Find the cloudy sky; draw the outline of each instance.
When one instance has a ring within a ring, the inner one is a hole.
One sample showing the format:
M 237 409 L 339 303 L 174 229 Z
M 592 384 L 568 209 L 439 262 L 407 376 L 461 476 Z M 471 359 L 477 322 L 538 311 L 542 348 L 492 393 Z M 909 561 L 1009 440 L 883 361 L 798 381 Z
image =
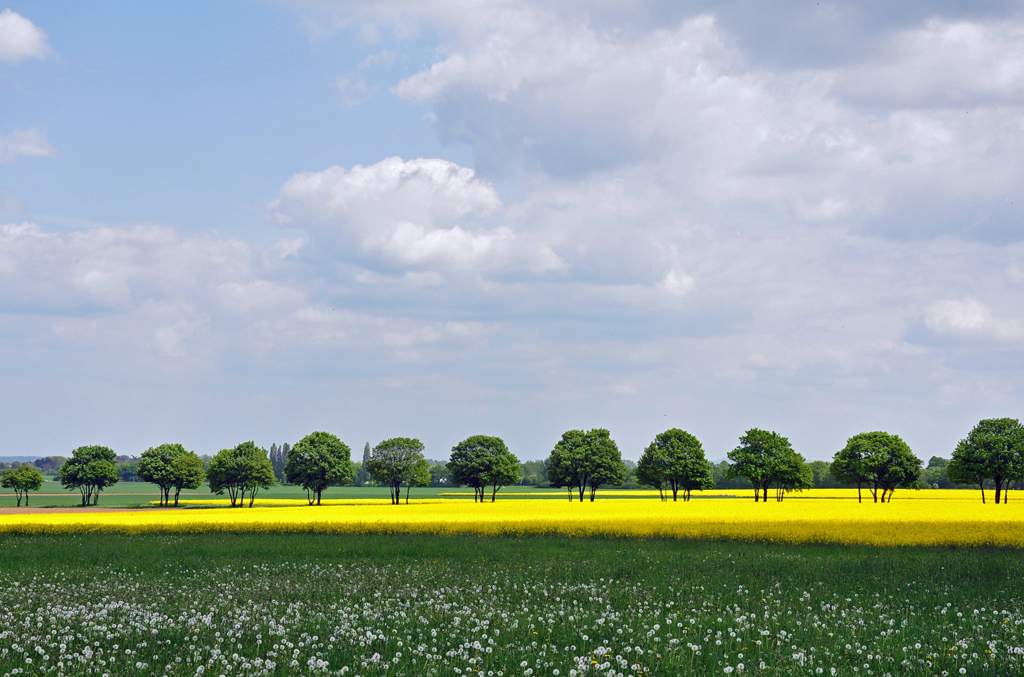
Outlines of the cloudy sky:
M 747 427 L 775 429 L 809 459 L 826 459 L 857 431 L 885 430 L 902 435 L 919 456 L 946 455 L 980 417 L 1024 416 L 1024 10 L 1020 2 L 862 2 L 414 0 L 309 2 L 11 2 L 0 15 L 0 455 L 67 453 L 80 444 L 106 444 L 127 455 L 172 440 L 206 454 L 251 438 L 268 447 L 324 428 L 356 448 L 393 436 L 419 436 L 435 459 L 468 434 L 500 434 L 522 460 L 544 458 L 565 429 L 608 427 L 627 458 L 635 458 L 658 431 L 680 426 L 701 438 L 711 459 L 723 458 Z

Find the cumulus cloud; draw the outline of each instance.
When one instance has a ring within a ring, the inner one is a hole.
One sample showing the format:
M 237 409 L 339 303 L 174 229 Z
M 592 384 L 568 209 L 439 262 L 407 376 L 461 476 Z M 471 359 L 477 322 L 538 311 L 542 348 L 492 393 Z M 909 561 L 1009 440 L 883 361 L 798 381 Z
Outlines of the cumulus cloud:
M 356 166 L 349 170 L 339 167 L 296 175 L 283 184 L 280 197 L 269 205 L 270 212 L 280 224 L 307 229 L 315 244 L 401 266 L 438 268 L 449 270 L 500 269 L 514 268 L 540 272 L 561 268 L 563 262 L 547 247 L 520 240 L 509 227 L 487 228 L 478 219 L 496 214 L 503 205 L 493 185 L 477 177 L 475 171 L 444 160 L 390 158 L 368 167 Z M 477 221 L 477 225 L 466 227 L 462 220 Z
M 8 134 L 0 134 L 0 164 L 15 162 L 20 159 L 30 157 L 55 157 L 57 153 L 56 149 L 49 143 L 44 132 L 36 126 L 26 130 L 16 130 Z
M 646 172 L 645 182 L 676 194 L 690 218 L 705 218 L 725 207 L 741 213 L 756 205 L 769 223 L 850 224 L 894 237 L 925 237 L 948 233 L 1001 241 L 1023 237 L 1014 223 L 1024 216 L 1024 209 L 1006 198 L 1024 178 L 1024 153 L 1021 44 L 1024 24 L 1007 20 L 935 20 L 891 34 L 880 56 L 840 67 L 771 70 L 756 64 L 715 16 L 708 14 L 650 27 L 627 23 L 618 30 L 606 30 L 585 19 L 524 3 L 507 25 L 495 22 L 480 33 L 449 32 L 446 54 L 431 66 L 402 80 L 392 90 L 398 96 L 429 105 L 441 139 L 471 144 L 483 173 L 500 177 L 520 172 L 574 182 L 602 175 Z
M 0 60 L 16 63 L 23 58 L 30 57 L 41 58 L 53 53 L 47 41 L 46 34 L 28 19 L 10 9 L 0 12 Z
M 956 107 L 999 104 L 1020 105 L 1024 100 L 1024 26 L 1014 21 L 993 21 L 987 22 L 933 18 L 921 26 L 894 34 L 874 59 L 841 72 L 834 88 L 843 97 L 866 103 L 918 107 L 951 106 Z
M 1024 321 L 996 317 L 990 307 L 971 298 L 960 300 L 945 300 L 937 301 L 928 308 L 925 314 L 925 323 L 928 328 L 940 334 L 946 334 L 961 338 L 1003 341 L 1019 341 L 1024 338 Z
M 294 276 L 280 253 L 294 249 L 294 241 L 275 242 L 259 253 L 243 242 L 208 236 L 184 236 L 174 229 L 153 225 L 55 233 L 30 223 L 0 225 L 0 314 L 10 317 L 30 315 L 45 325 L 34 329 L 37 338 L 99 352 L 119 353 L 126 368 L 144 368 L 150 359 L 166 358 L 197 369 L 239 360 L 262 363 L 283 359 L 302 362 L 342 348 L 358 350 L 381 361 L 423 359 L 419 351 L 425 344 L 439 351 L 478 343 L 494 331 L 485 322 L 429 320 L 343 309 L 316 295 L 324 280 L 310 277 L 308 268 Z

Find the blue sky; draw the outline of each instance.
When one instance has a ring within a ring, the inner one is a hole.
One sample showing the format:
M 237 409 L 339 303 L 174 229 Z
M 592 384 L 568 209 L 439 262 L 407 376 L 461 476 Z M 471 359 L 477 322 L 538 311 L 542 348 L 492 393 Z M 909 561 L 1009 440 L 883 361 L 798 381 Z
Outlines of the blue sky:
M 559 2 L 467 2 L 10 3 L 0 13 L 0 314 L 3 454 L 66 454 L 77 445 L 103 443 L 130 455 L 169 440 L 209 453 L 251 438 L 267 447 L 324 428 L 357 447 L 396 435 L 420 436 L 435 459 L 468 434 L 501 434 L 521 459 L 543 458 L 566 428 L 608 427 L 629 459 L 666 427 L 687 428 L 704 442 L 709 458 L 722 458 L 750 426 L 777 430 L 809 459 L 826 459 L 856 432 L 882 429 L 902 435 L 920 456 L 946 455 L 980 417 L 1022 416 L 1024 339 L 1024 21 L 1017 3 L 845 3 Z

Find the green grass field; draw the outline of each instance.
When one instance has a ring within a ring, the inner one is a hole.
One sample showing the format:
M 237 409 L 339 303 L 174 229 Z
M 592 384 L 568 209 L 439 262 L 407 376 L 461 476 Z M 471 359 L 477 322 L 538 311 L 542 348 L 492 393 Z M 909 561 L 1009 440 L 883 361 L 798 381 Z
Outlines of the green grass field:
M 817 547 L 599 539 L 400 536 L 200 535 L 131 537 L 91 534 L 59 537 L 7 537 L 0 540 L 0 674 L 131 675 L 528 675 L 820 675 L 1010 675 L 1024 670 L 1024 624 L 1020 580 L 1024 558 L 1017 550 Z
M 143 482 L 121 482 L 100 494 L 99 507 L 148 507 L 151 501 L 159 500 L 159 488 L 155 485 Z M 78 491 L 67 492 L 57 481 L 46 481 L 40 491 L 30 493 L 30 507 L 61 507 L 78 505 L 81 499 Z M 389 495 L 387 487 L 334 487 L 324 492 L 323 498 L 376 498 L 387 499 Z M 262 498 L 293 499 L 305 500 L 307 494 L 300 487 L 289 485 L 276 485 L 262 491 L 257 495 Z M 412 498 L 433 498 L 443 493 L 468 491 L 461 489 L 424 487 L 412 489 Z M 552 494 L 559 497 L 565 494 L 561 491 L 528 487 L 514 487 L 505 491 L 520 493 Z M 214 497 L 206 485 L 195 491 L 182 490 L 181 499 Z M 0 507 L 12 507 L 16 505 L 14 493 L 8 489 L 0 489 Z M 462 497 L 452 497 L 472 500 L 472 493 Z
M 155 485 L 143 482 L 120 482 L 100 494 L 99 507 L 149 507 L 151 501 L 159 500 L 159 488 Z M 57 481 L 46 481 L 40 491 L 29 493 L 29 507 L 64 507 L 80 505 L 79 491 L 67 491 Z M 323 493 L 323 499 L 342 498 L 372 498 L 389 499 L 387 487 L 332 487 Z M 423 487 L 412 489 L 411 498 L 433 498 L 445 493 L 455 493 L 464 495 L 446 497 L 472 500 L 472 489 L 454 488 Z M 306 494 L 300 487 L 289 485 L 276 485 L 258 493 L 259 498 L 293 499 L 306 500 Z M 516 499 L 511 493 L 521 493 L 559 498 L 566 497 L 565 491 L 516 486 L 505 488 L 502 493 L 504 499 Z M 181 491 L 181 500 L 214 497 L 205 484 L 197 491 Z M 0 507 L 14 507 L 16 503 L 14 492 L 8 489 L 0 489 Z M 216 498 L 227 498 L 226 494 Z

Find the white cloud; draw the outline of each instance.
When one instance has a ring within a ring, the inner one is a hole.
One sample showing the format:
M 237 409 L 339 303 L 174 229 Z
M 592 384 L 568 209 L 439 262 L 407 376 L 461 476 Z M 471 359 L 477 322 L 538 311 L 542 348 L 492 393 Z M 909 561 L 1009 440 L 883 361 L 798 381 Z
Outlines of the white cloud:
M 357 165 L 350 170 L 335 166 L 322 171 L 298 174 L 287 181 L 281 189 L 281 197 L 268 206 L 280 223 L 315 227 L 317 234 L 348 233 L 380 240 L 380 231 L 403 221 L 412 221 L 427 227 L 469 215 L 488 215 L 502 205 L 492 185 L 476 177 L 473 170 L 440 159 L 417 159 L 406 161 L 393 156 L 369 167 Z
M 296 175 L 283 184 L 280 198 L 268 205 L 273 216 L 282 224 L 307 229 L 315 244 L 366 258 L 377 257 L 384 263 L 455 271 L 478 270 L 523 270 L 538 272 L 561 269 L 565 265 L 547 245 L 520 238 L 508 227 L 465 226 L 464 220 L 475 221 L 496 214 L 503 205 L 492 184 L 478 178 L 472 170 L 444 160 L 390 158 L 369 167 L 356 166 L 349 170 L 339 167 Z
M 41 58 L 53 53 L 47 42 L 46 34 L 29 20 L 10 9 L 0 12 L 0 60 L 16 63 L 26 57 L 34 57 Z
M 298 356 L 346 347 L 360 349 L 365 356 L 386 350 L 378 359 L 411 359 L 413 347 L 441 342 L 459 345 L 478 342 L 491 331 L 482 322 L 427 320 L 341 309 L 314 296 L 325 281 L 308 267 L 292 277 L 290 257 L 279 254 L 295 249 L 294 241 L 285 240 L 269 244 L 264 252 L 255 252 L 243 242 L 206 236 L 187 237 L 168 227 L 145 225 L 122 229 L 105 227 L 67 233 L 50 233 L 31 223 L 0 225 L 0 314 L 12 317 L 28 313 L 50 323 L 42 332 L 70 344 L 123 353 L 126 369 L 155 356 L 206 364 L 242 359 L 262 361 L 268 353 L 280 352 Z
M 947 334 L 963 338 L 982 339 L 1001 341 L 1018 341 L 1024 338 L 1024 322 L 1013 319 L 1003 319 L 996 317 L 990 307 L 971 298 L 960 300 L 947 300 L 937 301 L 928 308 L 925 314 L 925 323 L 928 328 L 940 334 Z
M 869 103 L 919 107 L 949 106 L 974 108 L 979 105 L 1024 103 L 1024 25 L 1011 21 L 984 22 L 935 18 L 918 27 L 895 34 L 874 58 L 841 74 L 836 83 L 836 91 L 842 96 Z
M 57 153 L 56 149 L 49 143 L 44 132 L 36 127 L 25 130 L 16 130 L 8 134 L 0 134 L 0 164 L 9 163 L 28 157 L 55 157 Z
M 677 196 L 677 207 L 693 220 L 756 209 L 760 223 L 854 224 L 881 232 L 917 237 L 956 232 L 995 240 L 1021 237 L 1011 223 L 1024 214 L 1005 200 L 1024 179 L 1024 59 L 1021 48 L 1024 24 L 1009 22 L 932 21 L 894 35 L 882 58 L 841 67 L 773 71 L 750 61 L 739 43 L 709 14 L 668 25 L 640 28 L 627 22 L 617 30 L 604 30 L 580 17 L 524 3 L 515 7 L 484 2 L 490 23 L 466 32 L 461 26 L 444 32 L 445 50 L 438 62 L 398 83 L 393 90 L 398 96 L 429 105 L 441 139 L 471 144 L 484 174 L 542 176 L 571 182 L 596 177 L 629 175 Z M 871 108 L 862 108 L 866 91 L 855 95 L 866 82 L 873 88 Z M 969 102 L 970 113 L 948 107 Z

